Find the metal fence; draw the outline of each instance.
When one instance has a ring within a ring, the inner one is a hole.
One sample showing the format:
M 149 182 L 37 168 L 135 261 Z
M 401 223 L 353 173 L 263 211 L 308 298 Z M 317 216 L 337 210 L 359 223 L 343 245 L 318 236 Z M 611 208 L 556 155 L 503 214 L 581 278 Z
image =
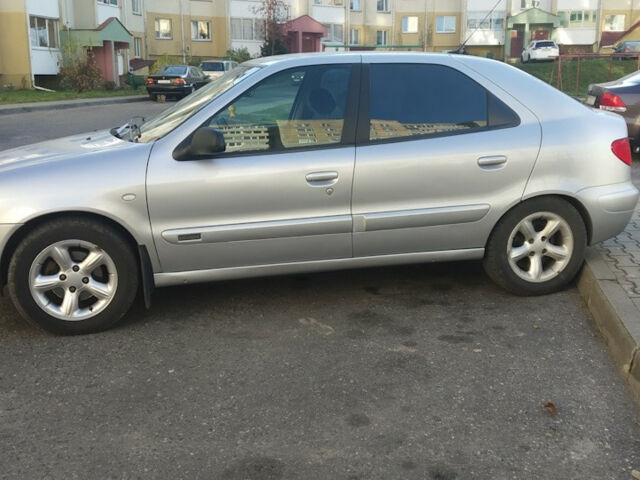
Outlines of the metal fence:
M 610 54 L 563 54 L 554 60 L 552 67 L 548 73 L 548 82 L 566 93 L 576 96 L 585 96 L 589 84 L 607 82 L 621 77 L 640 69 L 640 53 L 614 53 Z

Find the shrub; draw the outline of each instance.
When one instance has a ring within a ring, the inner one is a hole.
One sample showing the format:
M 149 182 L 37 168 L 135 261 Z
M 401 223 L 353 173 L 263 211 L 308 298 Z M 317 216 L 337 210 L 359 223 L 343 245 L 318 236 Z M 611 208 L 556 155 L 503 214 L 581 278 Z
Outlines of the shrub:
M 105 81 L 104 80 L 103 85 L 104 90 L 111 91 L 115 90 L 116 86 L 116 83 L 113 81 Z
M 246 47 L 242 47 L 240 48 L 232 49 L 228 49 L 225 54 L 225 59 L 235 61 L 241 63 L 247 61 L 251 59 L 251 55 Z
M 63 60 L 59 73 L 62 87 L 66 89 L 72 89 L 81 92 L 98 88 L 103 82 L 102 74 L 96 63 L 92 49 L 87 49 L 86 51 L 65 61 L 63 56 Z

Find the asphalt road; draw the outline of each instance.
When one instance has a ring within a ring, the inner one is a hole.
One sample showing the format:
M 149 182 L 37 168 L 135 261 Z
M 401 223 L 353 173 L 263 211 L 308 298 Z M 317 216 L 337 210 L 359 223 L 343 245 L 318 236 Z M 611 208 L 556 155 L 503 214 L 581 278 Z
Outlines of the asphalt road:
M 133 478 L 266 480 L 283 479 L 631 479 L 631 468 L 640 469 L 640 417 L 602 341 L 593 334 L 588 313 L 575 288 L 543 298 L 520 298 L 504 293 L 488 280 L 477 261 L 353 271 L 215 283 L 157 291 L 149 312 L 138 304 L 120 327 L 101 334 L 70 338 L 49 336 L 22 324 L 7 298 L 0 298 L 0 478 L 125 479 Z M 148 114 L 162 106 L 144 103 L 0 117 L 0 145 L 7 146 L 123 123 L 134 114 Z M 556 415 L 543 406 L 549 401 L 556 405 Z

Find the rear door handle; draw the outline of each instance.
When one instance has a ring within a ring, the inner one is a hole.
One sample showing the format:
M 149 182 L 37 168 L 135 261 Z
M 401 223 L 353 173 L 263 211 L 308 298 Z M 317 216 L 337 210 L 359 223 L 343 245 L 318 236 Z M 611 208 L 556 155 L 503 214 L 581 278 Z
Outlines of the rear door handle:
M 319 172 L 312 172 L 307 174 L 305 178 L 308 183 L 313 184 L 319 184 L 334 183 L 333 181 L 338 179 L 338 172 L 334 171 L 323 171 Z
M 507 162 L 507 157 L 503 155 L 498 155 L 494 156 L 486 156 L 478 158 L 477 163 L 481 168 L 495 168 L 499 167 Z

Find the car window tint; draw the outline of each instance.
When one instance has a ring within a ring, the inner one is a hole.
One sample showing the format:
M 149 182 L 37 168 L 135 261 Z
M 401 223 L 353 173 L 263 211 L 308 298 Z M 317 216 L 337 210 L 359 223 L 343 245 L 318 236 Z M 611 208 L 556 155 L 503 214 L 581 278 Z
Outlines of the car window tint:
M 202 62 L 202 65 L 201 63 L 203 69 L 209 71 L 224 71 L 224 64 L 221 62 Z
M 370 140 L 376 140 L 472 130 L 487 126 L 487 92 L 483 87 L 455 69 L 439 65 L 419 64 L 375 64 L 371 66 L 370 91 Z
M 168 75 L 183 75 L 186 73 L 187 69 L 186 67 L 174 66 L 168 66 L 164 69 L 163 74 Z
M 313 66 L 291 69 L 272 75 L 244 93 L 210 119 L 209 125 L 222 131 L 227 145 L 226 152 L 233 152 L 275 150 L 336 144 L 341 142 L 351 67 L 346 65 L 330 65 L 326 66 Z
M 554 42 L 552 41 L 539 41 L 541 42 L 537 42 L 536 46 L 539 47 L 554 47 L 556 46 Z

